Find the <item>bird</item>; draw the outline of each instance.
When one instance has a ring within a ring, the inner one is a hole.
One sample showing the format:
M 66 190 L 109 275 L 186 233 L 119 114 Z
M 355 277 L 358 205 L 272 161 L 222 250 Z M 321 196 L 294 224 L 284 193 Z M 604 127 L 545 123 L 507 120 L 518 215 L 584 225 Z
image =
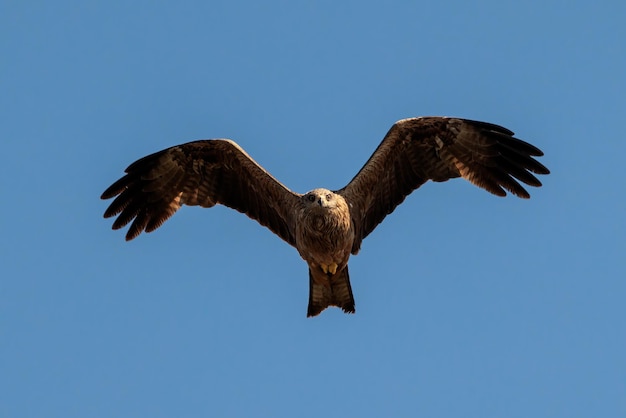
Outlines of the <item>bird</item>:
M 235 141 L 228 139 L 204 139 L 173 146 L 139 159 L 128 166 L 124 175 L 102 193 L 101 199 L 114 199 L 104 213 L 104 218 L 117 217 L 111 226 L 115 231 L 131 223 L 126 234 L 127 241 L 157 229 L 183 205 L 209 208 L 221 204 L 245 214 L 267 228 L 296 249 L 308 266 L 309 280 L 309 296 L 307 317 L 316 316 L 331 305 L 349 313 L 355 313 L 355 303 L 349 276 L 348 263 L 350 256 L 358 253 L 365 238 L 413 191 L 428 181 L 441 182 L 460 177 L 497 196 L 506 196 L 508 192 L 520 198 L 528 199 L 530 195 L 520 183 L 535 187 L 543 185 L 534 174 L 546 175 L 551 172 L 533 157 L 544 156 L 540 149 L 514 136 L 514 132 L 496 124 L 452 117 L 430 116 L 403 119 L 394 123 L 367 162 L 346 186 L 338 190 L 317 188 L 303 194 L 291 191 L 254 160 Z

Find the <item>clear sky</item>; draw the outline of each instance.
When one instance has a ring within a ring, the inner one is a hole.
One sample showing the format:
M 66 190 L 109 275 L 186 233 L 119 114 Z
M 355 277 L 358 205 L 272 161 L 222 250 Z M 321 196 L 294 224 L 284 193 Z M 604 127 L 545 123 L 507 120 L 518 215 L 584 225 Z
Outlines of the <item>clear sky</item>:
M 0 417 L 481 417 L 626 417 L 626 192 L 624 122 L 626 115 L 626 3 L 622 1 L 314 1 L 4 1 L 0 5 L 1 222 L 0 335 Z M 414 193 L 365 240 L 360 254 L 349 263 L 358 312 L 347 316 L 335 307 L 307 320 L 308 281 L 306 265 L 295 250 L 249 218 L 227 208 L 183 208 L 160 229 L 126 244 L 123 231 L 111 231 L 100 195 L 135 159 L 172 145 L 201 138 L 230 137 L 293 191 L 304 192 L 316 187 L 340 188 L 354 176 L 396 119 L 424 115 L 451 115 L 501 124 L 546 152 L 540 161 L 552 170 L 529 200 L 496 197 L 461 180 L 427 184 Z

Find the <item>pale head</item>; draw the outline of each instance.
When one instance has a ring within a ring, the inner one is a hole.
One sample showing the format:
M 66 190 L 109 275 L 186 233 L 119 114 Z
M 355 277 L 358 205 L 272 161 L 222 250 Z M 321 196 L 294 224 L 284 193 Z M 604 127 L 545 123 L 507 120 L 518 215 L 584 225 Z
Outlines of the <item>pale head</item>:
M 338 195 L 327 189 L 322 188 L 318 188 L 308 192 L 300 198 L 305 202 L 306 206 L 310 208 L 319 208 L 330 209 L 337 208 L 341 204 L 339 200 L 344 198 Z

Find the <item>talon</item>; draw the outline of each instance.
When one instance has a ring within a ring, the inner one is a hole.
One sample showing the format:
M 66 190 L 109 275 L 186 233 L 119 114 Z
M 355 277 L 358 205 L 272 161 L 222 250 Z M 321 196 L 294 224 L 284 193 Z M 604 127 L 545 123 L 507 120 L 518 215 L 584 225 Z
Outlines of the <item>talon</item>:
M 325 264 L 320 264 L 320 266 L 325 274 L 328 274 L 329 270 L 329 266 Z
M 335 275 L 338 267 L 339 266 L 335 263 L 333 263 L 328 266 L 328 270 L 331 274 Z

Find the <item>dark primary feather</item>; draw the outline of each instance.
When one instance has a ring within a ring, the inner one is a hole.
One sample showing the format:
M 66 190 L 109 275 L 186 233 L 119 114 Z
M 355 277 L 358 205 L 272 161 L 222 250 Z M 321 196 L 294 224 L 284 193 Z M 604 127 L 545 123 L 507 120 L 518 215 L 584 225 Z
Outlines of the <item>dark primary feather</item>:
M 532 157 L 544 155 L 541 151 L 532 145 L 513 137 L 513 132 L 500 126 L 488 123 L 454 118 L 436 117 L 403 119 L 393 125 L 375 152 L 348 185 L 338 191 L 351 205 L 351 215 L 358 230 L 352 252 L 357 253 L 364 238 L 413 191 L 429 180 L 440 182 L 457 177 L 462 177 L 496 195 L 505 196 L 507 191 L 521 198 L 530 198 L 529 194 L 518 181 L 537 188 L 542 184 L 533 174 L 549 174 L 549 170 Z
M 298 195 L 292 192 L 275 179 L 253 160 L 236 144 L 229 140 L 201 140 L 172 147 L 137 160 L 125 170 L 127 174 L 107 188 L 100 198 L 105 199 L 116 197 L 104 214 L 105 218 L 119 215 L 113 225 L 113 229 L 120 229 L 132 221 L 126 236 L 127 241 L 137 237 L 142 231 L 151 232 L 160 226 L 184 204 L 211 207 L 219 203 L 246 214 L 271 230 L 291 245 L 295 245 L 294 234 L 294 219 L 291 207 L 298 202 Z

